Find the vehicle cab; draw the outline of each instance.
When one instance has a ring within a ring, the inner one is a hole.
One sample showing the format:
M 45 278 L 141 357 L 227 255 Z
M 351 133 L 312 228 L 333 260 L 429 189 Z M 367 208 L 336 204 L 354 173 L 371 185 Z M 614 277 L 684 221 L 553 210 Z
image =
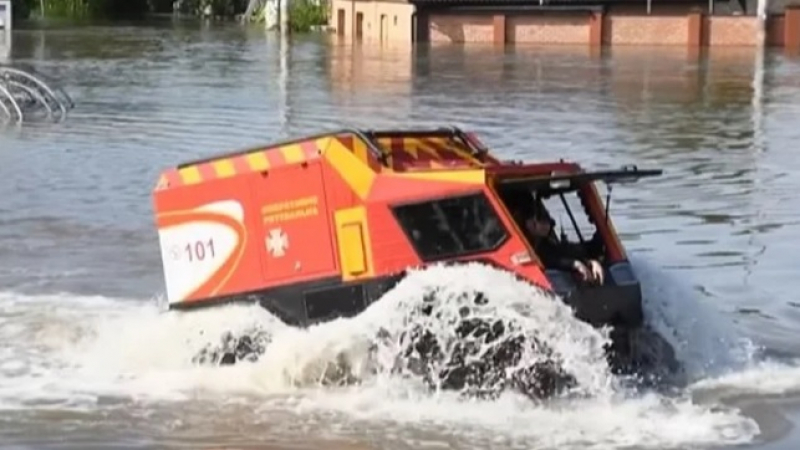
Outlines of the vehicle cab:
M 539 270 L 543 271 L 548 287 L 561 296 L 575 308 L 578 317 L 593 324 L 639 326 L 643 320 L 641 288 L 609 215 L 611 186 L 615 183 L 633 182 L 644 176 L 659 175 L 661 171 L 641 171 L 634 167 L 627 167 L 617 170 L 586 172 L 578 164 L 562 162 L 548 164 L 501 166 L 489 171 L 490 189 L 499 204 L 497 210 L 511 222 Z M 590 261 L 595 261 L 602 271 L 600 279 L 585 281 L 570 266 L 575 259 L 588 266 Z M 524 222 L 537 214 L 541 215 L 535 219 L 551 223 L 547 237 L 534 237 Z M 516 272 L 525 277 L 525 256 L 520 255 L 511 263 Z M 604 204 L 596 187 L 599 182 L 605 183 L 609 194 Z M 547 238 L 551 244 L 546 250 L 543 241 Z M 545 250 L 556 255 L 544 255 Z

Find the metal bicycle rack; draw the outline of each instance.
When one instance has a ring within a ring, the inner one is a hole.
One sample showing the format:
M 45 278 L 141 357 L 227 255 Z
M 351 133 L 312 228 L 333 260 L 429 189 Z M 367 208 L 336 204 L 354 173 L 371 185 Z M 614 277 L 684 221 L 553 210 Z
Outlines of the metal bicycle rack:
M 9 124 L 19 124 L 23 122 L 46 121 L 61 122 L 66 116 L 68 111 L 75 107 L 71 98 L 51 80 L 29 68 L 15 65 L 3 64 L 3 60 L 8 58 L 10 54 L 12 27 L 12 11 L 11 0 L 0 0 L 0 125 Z
M 65 119 L 69 110 L 74 109 L 74 103 L 67 93 L 45 77 L 30 70 L 0 64 L 0 124 L 17 123 L 49 120 L 55 122 L 59 122 Z

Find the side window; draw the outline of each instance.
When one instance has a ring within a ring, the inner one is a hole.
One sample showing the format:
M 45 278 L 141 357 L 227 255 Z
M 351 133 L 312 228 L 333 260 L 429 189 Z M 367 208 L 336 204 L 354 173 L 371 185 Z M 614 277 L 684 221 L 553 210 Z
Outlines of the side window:
M 412 242 L 417 252 L 424 261 L 455 257 L 492 250 L 498 247 L 508 238 L 508 234 L 496 212 L 483 193 L 479 193 L 393 207 L 396 218 Z

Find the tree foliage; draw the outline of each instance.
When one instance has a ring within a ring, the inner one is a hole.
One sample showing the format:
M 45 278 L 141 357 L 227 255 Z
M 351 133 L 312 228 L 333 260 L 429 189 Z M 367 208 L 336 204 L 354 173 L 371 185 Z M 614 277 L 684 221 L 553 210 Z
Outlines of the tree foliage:
M 176 4 L 178 12 L 191 15 L 208 15 L 220 17 L 232 17 L 236 15 L 244 13 L 247 7 L 248 0 L 178 0 Z
M 327 2 L 322 0 L 291 0 L 289 4 L 289 22 L 291 31 L 296 32 L 303 33 L 311 31 L 315 27 L 325 25 L 328 21 L 328 9 Z
M 26 13 L 19 18 L 27 18 L 29 11 L 36 11 L 40 14 L 51 17 L 128 19 L 140 17 L 149 13 L 171 13 L 175 11 L 189 15 L 202 15 L 209 13 L 215 16 L 232 17 L 245 11 L 248 0 L 14 0 L 14 8 Z
M 149 0 L 45 0 L 41 1 L 33 0 L 19 0 L 27 5 L 30 11 L 38 11 L 40 15 L 51 17 L 90 18 L 130 18 L 141 17 L 149 11 Z
M 233 17 L 245 13 L 250 0 L 12 0 L 16 19 L 27 19 L 33 11 L 48 17 L 60 17 L 78 19 L 102 18 L 107 19 L 127 19 L 138 18 L 150 13 L 177 13 L 198 16 Z M 328 0 L 290 0 L 289 19 L 291 32 L 304 33 L 312 30 L 316 27 L 328 24 Z M 263 19 L 263 10 L 256 13 L 259 19 Z

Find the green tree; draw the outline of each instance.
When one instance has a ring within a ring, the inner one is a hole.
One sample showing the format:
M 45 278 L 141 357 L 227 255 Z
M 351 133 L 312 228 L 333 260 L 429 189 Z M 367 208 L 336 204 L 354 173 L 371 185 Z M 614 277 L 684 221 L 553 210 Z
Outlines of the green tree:
M 328 11 L 327 2 L 323 0 L 290 0 L 289 17 L 290 28 L 292 32 L 297 32 L 302 33 L 309 32 L 313 27 L 325 25 L 328 21 Z

